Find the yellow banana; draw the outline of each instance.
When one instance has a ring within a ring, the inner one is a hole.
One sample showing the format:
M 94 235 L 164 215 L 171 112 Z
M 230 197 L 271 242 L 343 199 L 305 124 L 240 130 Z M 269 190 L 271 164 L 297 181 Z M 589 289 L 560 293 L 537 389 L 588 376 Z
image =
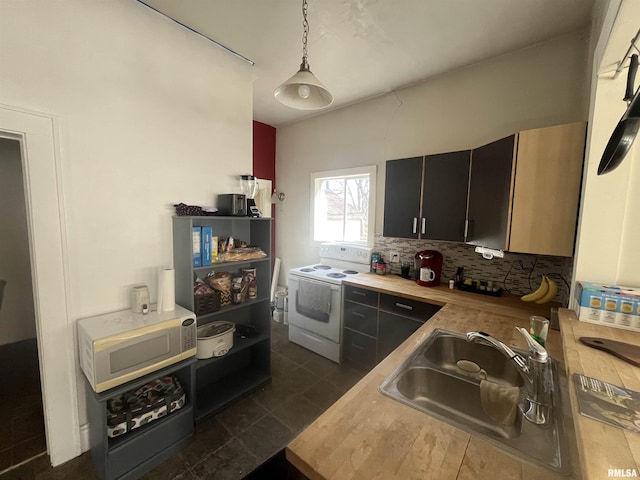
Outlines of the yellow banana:
M 533 292 L 528 294 L 521 297 L 521 300 L 527 302 L 533 302 L 545 297 L 549 289 L 549 285 L 547 277 L 543 274 L 542 280 L 538 288 Z
M 548 290 L 546 294 L 541 298 L 535 301 L 535 303 L 540 304 L 548 303 L 554 298 L 556 294 L 558 289 L 557 287 L 557 283 L 553 280 L 547 277 L 545 277 L 548 283 Z

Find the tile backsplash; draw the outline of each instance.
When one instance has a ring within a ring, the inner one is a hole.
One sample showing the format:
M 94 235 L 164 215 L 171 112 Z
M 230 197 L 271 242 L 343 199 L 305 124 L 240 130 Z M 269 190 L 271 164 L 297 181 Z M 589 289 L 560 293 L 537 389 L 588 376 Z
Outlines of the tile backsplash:
M 390 252 L 399 252 L 401 261 L 409 261 L 411 265 L 410 277 L 415 278 L 414 259 L 416 252 L 423 250 L 438 250 L 443 256 L 443 269 L 441 279 L 443 285 L 453 278 L 458 267 L 464 267 L 463 276 L 477 280 L 493 281 L 508 293 L 520 296 L 535 290 L 540 284 L 542 274 L 546 274 L 558 284 L 558 293 L 555 299 L 567 307 L 569 296 L 569 286 L 573 265 L 573 258 L 524 254 L 505 252 L 505 257 L 487 260 L 474 251 L 476 246 L 452 242 L 406 239 L 385 237 L 377 235 L 374 240 L 373 252 L 379 252 L 387 263 L 390 259 Z M 388 263 L 387 267 L 391 274 L 400 274 L 400 263 Z

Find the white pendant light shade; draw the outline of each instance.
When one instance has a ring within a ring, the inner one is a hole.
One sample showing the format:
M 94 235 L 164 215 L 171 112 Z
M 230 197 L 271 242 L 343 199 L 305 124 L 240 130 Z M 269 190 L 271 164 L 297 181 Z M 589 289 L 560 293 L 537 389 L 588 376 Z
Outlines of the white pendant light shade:
M 277 100 L 284 105 L 295 109 L 308 110 L 320 109 L 329 106 L 333 101 L 333 97 L 323 84 L 313 75 L 303 63 L 299 71 L 285 82 L 275 89 L 274 95 Z
M 309 30 L 309 25 L 307 19 L 307 0 L 302 0 L 303 26 L 303 51 L 302 62 L 298 72 L 274 90 L 274 95 L 277 100 L 284 105 L 293 108 L 303 110 L 314 110 L 324 108 L 330 105 L 333 101 L 333 97 L 323 84 L 316 78 L 310 70 L 307 58 L 307 41 Z

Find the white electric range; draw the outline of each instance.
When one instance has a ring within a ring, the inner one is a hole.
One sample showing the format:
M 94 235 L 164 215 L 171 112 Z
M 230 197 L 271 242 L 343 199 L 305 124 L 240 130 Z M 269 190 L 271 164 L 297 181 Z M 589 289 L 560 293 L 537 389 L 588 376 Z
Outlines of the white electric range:
M 341 363 L 342 315 L 342 281 L 370 271 L 371 248 L 357 245 L 334 243 L 327 243 L 320 246 L 320 263 L 291 269 L 288 276 L 288 304 L 289 340 L 321 355 L 337 363 Z

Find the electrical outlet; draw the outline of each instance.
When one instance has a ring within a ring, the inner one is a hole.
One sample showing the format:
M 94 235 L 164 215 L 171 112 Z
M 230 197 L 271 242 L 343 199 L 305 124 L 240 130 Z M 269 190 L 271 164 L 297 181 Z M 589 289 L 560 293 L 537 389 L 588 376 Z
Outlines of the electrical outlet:
M 392 263 L 399 263 L 400 261 L 400 259 L 399 252 L 395 251 L 393 251 L 389 253 L 389 262 Z

